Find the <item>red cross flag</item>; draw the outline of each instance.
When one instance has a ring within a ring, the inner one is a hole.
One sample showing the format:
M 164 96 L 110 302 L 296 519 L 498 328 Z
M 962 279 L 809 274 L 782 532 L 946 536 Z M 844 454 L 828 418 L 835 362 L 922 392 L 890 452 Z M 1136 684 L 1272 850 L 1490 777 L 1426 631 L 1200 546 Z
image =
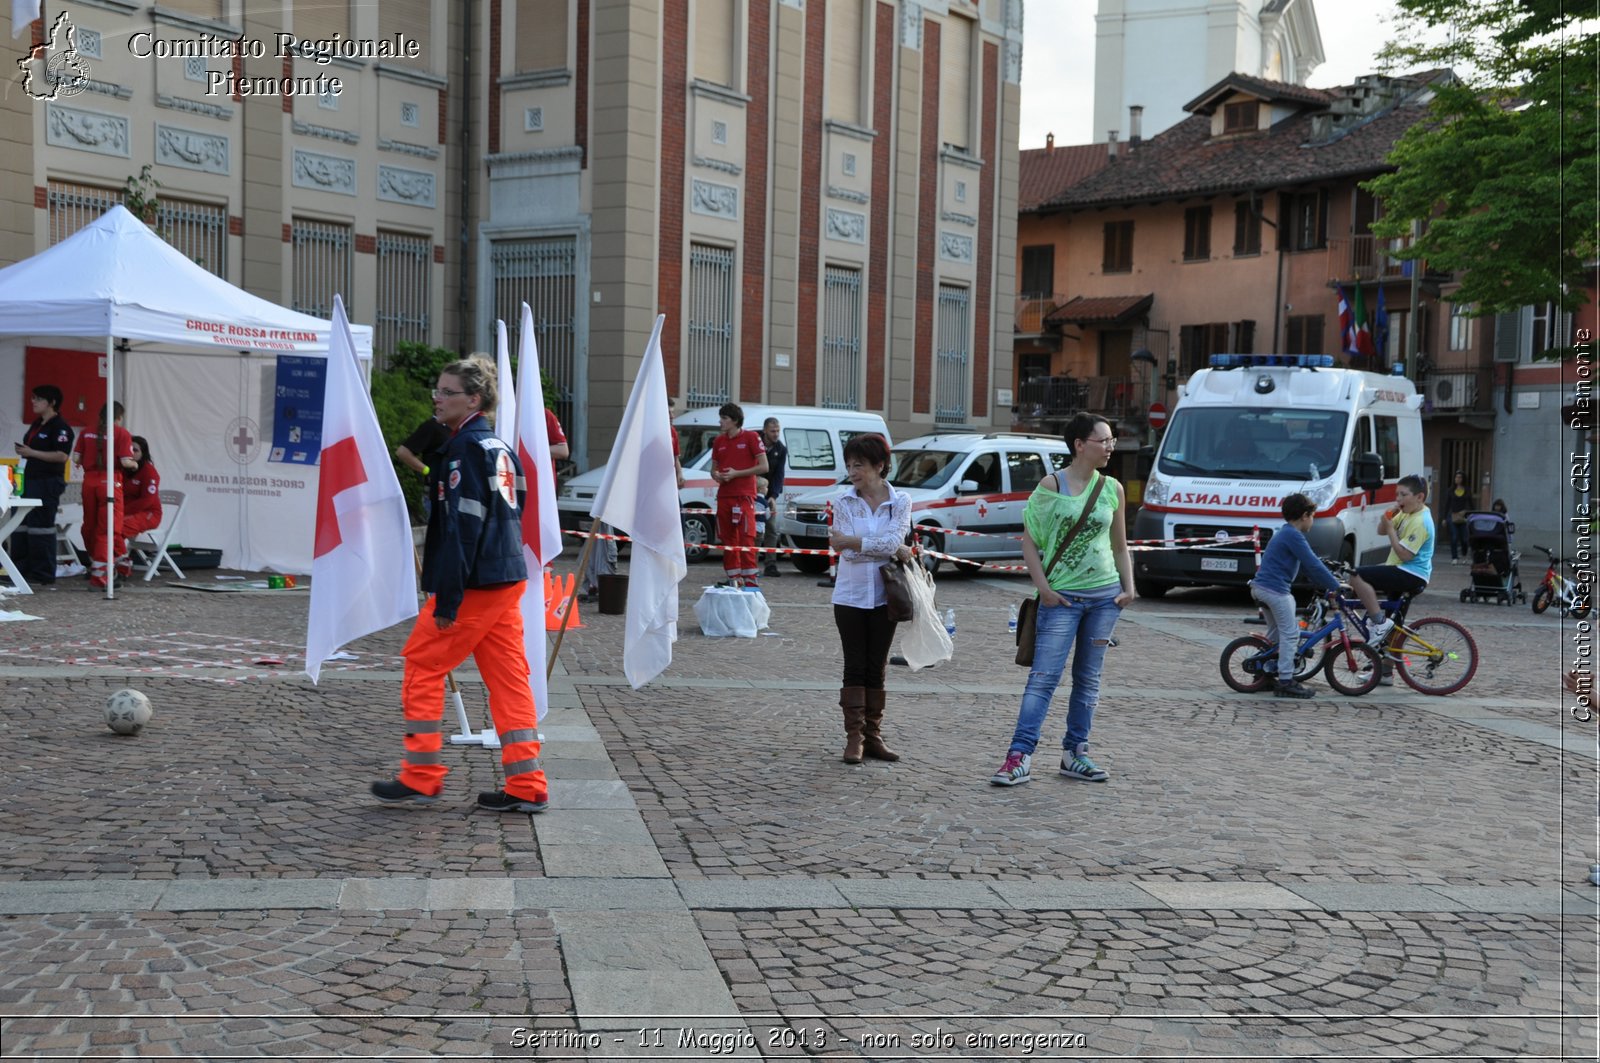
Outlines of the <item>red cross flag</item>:
M 320 467 L 306 656 L 306 674 L 317 683 L 321 664 L 347 643 L 415 616 L 418 612 L 412 537 L 405 502 L 356 361 L 354 343 L 341 298 L 336 295 L 327 358 Z

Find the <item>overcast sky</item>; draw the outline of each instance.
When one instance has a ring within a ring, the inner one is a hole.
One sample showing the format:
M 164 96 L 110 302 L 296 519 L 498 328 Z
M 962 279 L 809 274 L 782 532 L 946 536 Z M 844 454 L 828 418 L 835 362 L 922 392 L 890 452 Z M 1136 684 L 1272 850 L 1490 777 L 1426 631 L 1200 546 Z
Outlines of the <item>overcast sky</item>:
M 1020 148 L 1043 148 L 1046 133 L 1054 132 L 1057 145 L 1091 143 L 1094 48 L 1096 0 L 1033 0 L 1025 5 L 1023 72 L 1021 87 Z M 1313 88 L 1351 83 L 1358 75 L 1377 71 L 1374 57 L 1388 39 L 1394 0 L 1322 0 L 1316 6 L 1325 59 L 1308 80 Z M 1146 137 L 1161 131 L 1145 129 Z M 1195 95 L 1208 86 L 1196 85 Z

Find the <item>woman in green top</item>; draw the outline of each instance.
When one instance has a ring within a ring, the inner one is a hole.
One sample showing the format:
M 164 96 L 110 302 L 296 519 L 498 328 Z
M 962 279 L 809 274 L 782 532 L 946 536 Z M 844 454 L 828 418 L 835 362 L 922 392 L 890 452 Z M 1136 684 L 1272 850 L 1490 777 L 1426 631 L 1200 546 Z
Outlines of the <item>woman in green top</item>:
M 1105 782 L 1109 774 L 1089 758 L 1087 741 L 1099 693 L 1102 662 L 1120 610 L 1135 599 L 1132 564 L 1126 536 L 1125 498 L 1122 486 L 1099 471 L 1111 460 L 1117 437 L 1104 417 L 1079 413 L 1067 426 L 1063 436 L 1074 457 L 1066 469 L 1044 478 L 1032 493 L 1024 512 L 1023 556 L 1039 597 L 1034 662 L 1021 702 L 1017 725 L 1005 762 L 990 780 L 995 785 L 1013 786 L 1030 781 L 1032 756 L 1070 654 L 1072 658 L 1072 685 L 1060 773 L 1071 779 Z M 1047 577 L 1045 569 L 1093 496 L 1094 508 Z M 1105 480 L 1098 496 L 1094 496 L 1095 482 Z

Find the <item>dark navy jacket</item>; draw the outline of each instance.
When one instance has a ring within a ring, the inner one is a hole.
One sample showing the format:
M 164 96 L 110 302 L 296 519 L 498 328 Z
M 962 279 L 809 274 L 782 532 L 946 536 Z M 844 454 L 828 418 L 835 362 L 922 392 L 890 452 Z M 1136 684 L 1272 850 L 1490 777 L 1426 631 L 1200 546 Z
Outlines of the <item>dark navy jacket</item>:
M 525 500 L 520 466 L 511 450 L 493 434 L 484 416 L 475 413 L 450 437 L 442 460 L 431 467 L 427 485 L 433 500 L 424 548 L 422 587 L 435 596 L 435 616 L 454 620 L 465 589 L 483 588 L 526 580 L 528 574 L 522 551 L 521 513 Z

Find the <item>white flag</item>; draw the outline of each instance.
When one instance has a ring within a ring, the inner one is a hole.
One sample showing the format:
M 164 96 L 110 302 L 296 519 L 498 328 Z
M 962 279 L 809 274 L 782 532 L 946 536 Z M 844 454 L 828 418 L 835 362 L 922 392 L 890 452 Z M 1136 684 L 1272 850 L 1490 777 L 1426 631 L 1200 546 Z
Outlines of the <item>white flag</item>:
M 631 541 L 623 672 L 636 690 L 671 665 L 671 644 L 677 639 L 678 585 L 687 573 L 673 455 L 668 400 L 660 340 L 665 316 L 658 316 L 625 410 L 605 476 L 589 513 L 628 535 Z
M 41 14 L 41 0 L 12 0 L 13 39 L 19 36 L 30 27 L 31 23 L 39 19 Z
M 525 301 L 522 305 L 519 340 L 518 390 L 521 395 L 515 447 L 526 483 L 526 496 L 522 518 L 523 552 L 530 576 L 522 600 L 525 645 L 530 667 L 530 677 L 539 720 L 548 712 L 545 618 L 548 606 L 544 596 L 543 567 L 556 559 L 562 548 L 552 460 L 550 454 L 542 382 L 531 310 Z
M 495 416 L 495 435 L 515 453 L 518 427 L 518 407 L 516 389 L 510 363 L 507 329 L 504 321 L 497 318 L 497 371 L 499 396 Z
M 341 298 L 336 294 L 326 367 L 319 484 L 306 649 L 306 674 L 316 683 L 322 663 L 348 642 L 415 616 L 418 611 L 412 535 L 405 501 L 356 361 L 354 343 Z

